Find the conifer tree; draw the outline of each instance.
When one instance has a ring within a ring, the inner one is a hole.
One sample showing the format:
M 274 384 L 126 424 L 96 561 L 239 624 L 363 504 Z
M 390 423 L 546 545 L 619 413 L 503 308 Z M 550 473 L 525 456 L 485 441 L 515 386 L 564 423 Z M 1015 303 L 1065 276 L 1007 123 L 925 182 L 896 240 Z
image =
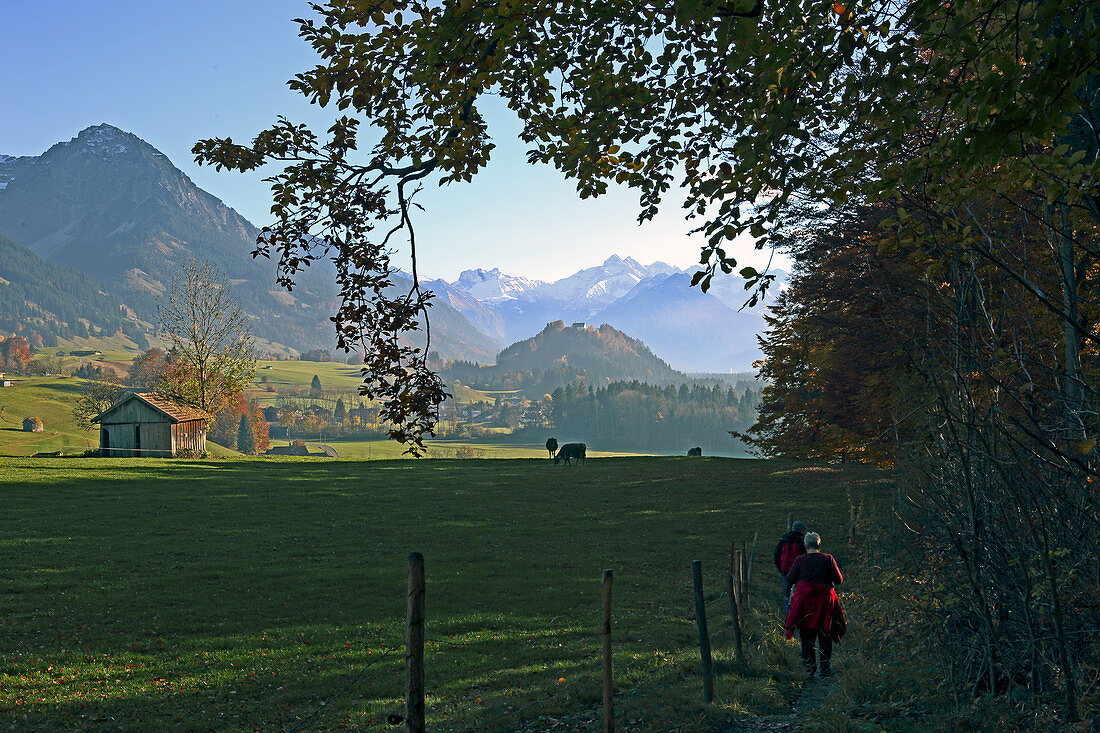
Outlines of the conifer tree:
M 318 398 L 323 396 L 323 390 L 321 382 L 318 375 L 314 375 L 311 383 L 310 396 L 314 398 Z
M 242 453 L 253 456 L 256 452 L 255 437 L 253 433 L 252 425 L 247 412 L 241 415 L 238 432 L 237 449 Z

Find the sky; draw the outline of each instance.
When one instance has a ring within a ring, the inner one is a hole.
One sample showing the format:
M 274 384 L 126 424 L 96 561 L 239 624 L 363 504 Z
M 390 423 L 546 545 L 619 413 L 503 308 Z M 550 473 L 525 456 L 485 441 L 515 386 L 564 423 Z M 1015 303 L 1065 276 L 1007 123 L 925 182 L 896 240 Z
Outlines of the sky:
M 54 143 L 70 139 L 87 126 L 105 122 L 136 134 L 163 152 L 199 186 L 212 193 L 259 226 L 270 223 L 270 189 L 260 176 L 221 171 L 195 165 L 190 150 L 196 140 L 214 136 L 246 141 L 281 114 L 324 131 L 335 113 L 310 105 L 286 87 L 286 80 L 318 63 L 313 50 L 299 38 L 292 19 L 309 12 L 306 0 L 191 0 L 187 3 L 125 0 L 0 0 L 0 14 L 5 30 L 0 59 L 0 155 L 39 155 Z M 550 281 L 602 262 L 611 255 L 630 256 L 645 264 L 660 260 L 685 269 L 697 264 L 701 238 L 690 236 L 677 196 L 671 196 L 654 222 L 637 225 L 637 194 L 620 186 L 598 199 L 580 200 L 573 184 L 552 168 L 526 164 L 524 147 L 517 137 L 520 122 L 495 99 L 483 106 L 496 147 L 490 165 L 471 183 L 426 187 L 420 202 L 427 208 L 416 223 L 420 272 L 453 281 L 463 269 L 481 268 Z M 737 244 L 728 250 L 744 265 L 764 266 L 768 255 Z M 394 263 L 408 267 L 401 255 Z

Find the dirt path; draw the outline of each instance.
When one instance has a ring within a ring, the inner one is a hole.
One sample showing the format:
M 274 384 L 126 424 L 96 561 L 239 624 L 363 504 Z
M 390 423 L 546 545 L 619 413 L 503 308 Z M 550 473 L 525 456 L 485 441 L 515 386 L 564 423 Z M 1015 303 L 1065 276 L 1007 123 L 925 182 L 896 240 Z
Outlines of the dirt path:
M 711 729 L 715 733 L 749 733 L 753 732 L 776 733 L 786 733 L 794 729 L 798 723 L 820 707 L 830 688 L 832 682 L 818 678 L 804 686 L 797 698 L 786 712 L 772 715 L 745 716 L 724 722 Z M 553 730 L 562 733 L 587 733 L 601 729 L 602 713 L 600 707 L 592 707 L 583 712 L 556 716 L 546 716 L 533 720 L 526 720 L 510 729 L 510 733 L 545 733 Z M 631 731 L 633 727 L 626 721 L 619 720 L 616 725 L 617 730 Z
M 793 730 L 797 722 L 804 719 L 807 714 L 820 707 L 831 686 L 831 681 L 818 678 L 805 685 L 788 712 L 771 715 L 749 716 L 729 721 L 714 729 L 716 733 L 739 733 L 755 731 L 762 731 L 772 733 L 783 733 Z

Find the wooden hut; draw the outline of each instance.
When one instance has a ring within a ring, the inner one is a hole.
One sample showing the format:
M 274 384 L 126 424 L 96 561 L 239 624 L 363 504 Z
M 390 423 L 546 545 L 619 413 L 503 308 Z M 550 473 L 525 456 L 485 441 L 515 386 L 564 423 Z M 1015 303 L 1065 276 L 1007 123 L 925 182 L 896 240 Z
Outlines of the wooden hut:
M 133 456 L 170 457 L 185 449 L 200 452 L 205 451 L 206 423 L 214 416 L 204 410 L 176 402 L 164 396 L 152 393 L 134 393 L 128 395 L 92 420 L 100 425 L 100 453 L 106 456 Z

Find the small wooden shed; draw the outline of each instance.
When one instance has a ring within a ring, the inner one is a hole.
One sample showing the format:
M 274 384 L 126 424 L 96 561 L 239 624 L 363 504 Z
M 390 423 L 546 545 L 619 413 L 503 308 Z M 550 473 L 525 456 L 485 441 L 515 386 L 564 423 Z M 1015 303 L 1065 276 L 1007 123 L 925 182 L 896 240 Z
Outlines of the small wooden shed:
M 153 393 L 134 393 L 128 395 L 92 420 L 100 425 L 100 453 L 106 456 L 129 456 L 172 457 L 185 448 L 199 453 L 205 450 L 206 430 L 207 421 L 214 416 L 201 409 L 174 401 L 164 396 Z

